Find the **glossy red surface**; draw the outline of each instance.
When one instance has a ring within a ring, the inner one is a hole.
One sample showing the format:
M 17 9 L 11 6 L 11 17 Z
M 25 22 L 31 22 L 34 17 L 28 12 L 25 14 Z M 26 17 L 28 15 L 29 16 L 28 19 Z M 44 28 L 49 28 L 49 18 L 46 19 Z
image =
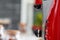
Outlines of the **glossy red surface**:
M 54 0 L 54 3 L 55 1 L 53 8 L 49 11 L 51 11 L 50 13 L 50 17 L 49 15 L 46 25 L 46 29 L 45 31 L 46 31 L 45 37 L 46 35 L 46 40 L 60 40 L 60 0 Z M 46 30 L 47 30 L 49 31 L 47 32 Z
M 58 5 L 56 15 L 54 25 L 54 34 L 55 40 L 60 40 L 60 0 L 56 0 L 58 1 Z
M 55 14 L 54 16 L 55 12 L 56 2 L 55 0 L 55 3 L 53 7 L 50 11 L 52 11 L 50 13 L 50 17 L 49 15 L 46 25 L 47 28 L 45 29 L 49 31 L 47 32 L 46 37 L 47 35 L 46 40 L 54 40 L 53 36 L 54 38 L 54 34 L 53 30 L 54 32 L 53 27 L 54 23 L 53 25 L 54 21 L 54 18 Z

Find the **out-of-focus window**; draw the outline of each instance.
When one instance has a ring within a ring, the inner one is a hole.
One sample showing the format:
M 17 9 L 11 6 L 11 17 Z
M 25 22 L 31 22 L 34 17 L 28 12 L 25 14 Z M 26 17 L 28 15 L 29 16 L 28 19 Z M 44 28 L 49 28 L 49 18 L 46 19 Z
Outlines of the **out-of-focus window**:
M 10 29 L 18 29 L 18 26 L 17 25 L 20 20 L 20 0 L 0 0 L 0 18 L 8 18 L 12 20 L 11 23 L 12 21 Z

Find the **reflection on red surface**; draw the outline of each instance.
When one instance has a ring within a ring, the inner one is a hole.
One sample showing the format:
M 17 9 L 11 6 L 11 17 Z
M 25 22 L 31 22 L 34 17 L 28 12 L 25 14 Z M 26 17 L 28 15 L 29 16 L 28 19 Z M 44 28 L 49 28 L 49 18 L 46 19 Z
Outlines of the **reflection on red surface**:
M 53 33 L 53 29 L 51 28 L 53 28 L 54 16 L 55 11 L 56 3 L 55 3 L 50 13 L 50 17 L 49 15 L 46 26 L 47 28 L 45 29 L 49 31 L 47 32 L 46 37 L 47 35 L 46 40 L 53 40 L 53 35 L 54 37 Z M 56 1 L 55 0 L 55 2 L 56 2 Z
M 58 1 L 58 5 L 56 14 L 54 26 L 55 38 L 55 40 L 60 40 L 60 0 L 56 0 Z
M 46 23 L 46 30 L 45 31 L 46 31 L 46 35 L 45 36 L 46 37 L 46 40 L 60 40 L 60 0 L 54 0 L 55 3 L 54 3 L 54 5 L 50 13 L 50 16 L 48 17 L 47 23 Z M 47 31 L 46 31 L 47 30 Z

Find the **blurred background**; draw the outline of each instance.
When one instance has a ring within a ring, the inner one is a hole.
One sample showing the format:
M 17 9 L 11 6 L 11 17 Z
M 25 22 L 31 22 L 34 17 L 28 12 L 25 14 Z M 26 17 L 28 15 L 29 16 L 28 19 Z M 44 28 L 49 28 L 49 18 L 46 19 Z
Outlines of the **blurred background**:
M 12 29 L 18 29 L 17 25 L 18 25 L 19 21 L 20 21 L 20 6 L 21 6 L 21 0 L 0 0 L 0 19 L 4 20 L 4 19 L 8 19 L 10 21 L 10 24 L 9 24 L 10 26 L 14 26 L 14 27 L 12 27 Z M 43 0 L 43 15 L 45 16 L 43 18 L 44 18 L 44 24 L 47 18 L 47 15 L 50 15 L 48 14 L 49 13 L 49 9 L 53 1 L 52 0 Z M 7 25 L 5 24 L 6 27 Z M 8 23 L 7 23 L 8 24 Z M 7 28 L 7 27 L 6 28 Z M 10 27 L 11 28 L 11 27 Z
M 20 20 L 20 4 L 21 4 L 21 0 L 0 0 L 0 20 L 1 22 L 0 23 L 4 24 L 5 27 L 7 29 L 8 27 L 7 26 L 10 26 L 9 29 L 18 29 L 18 24 Z M 3 21 L 1 21 L 1 20 L 6 20 L 6 21 L 4 21 L 5 23 L 3 23 Z M 8 21 L 7 23 L 5 22 Z
M 20 14 L 21 14 L 21 0 L 0 0 L 0 24 L 3 24 L 5 28 L 5 29 L 15 29 L 15 30 L 18 30 L 20 28 L 18 26 L 20 21 Z M 52 0 L 43 0 L 43 5 L 42 6 L 43 8 L 42 9 L 43 9 L 43 23 L 45 23 L 48 16 L 49 15 L 50 8 L 53 1 Z M 29 18 L 30 16 L 29 16 L 32 13 L 28 14 Z M 29 32 L 29 27 L 28 27 L 28 32 Z M 44 32 L 42 33 L 44 37 Z M 28 23 L 31 23 L 28 21 Z M 34 9 L 35 11 L 37 11 Z M 31 21 L 31 19 L 29 19 Z M 30 11 L 28 10 L 30 12 Z M 30 9 L 30 8 L 29 8 Z M 27 9 L 26 10 L 27 10 Z M 40 10 L 41 11 L 41 10 Z M 29 25 L 28 25 L 29 26 Z

